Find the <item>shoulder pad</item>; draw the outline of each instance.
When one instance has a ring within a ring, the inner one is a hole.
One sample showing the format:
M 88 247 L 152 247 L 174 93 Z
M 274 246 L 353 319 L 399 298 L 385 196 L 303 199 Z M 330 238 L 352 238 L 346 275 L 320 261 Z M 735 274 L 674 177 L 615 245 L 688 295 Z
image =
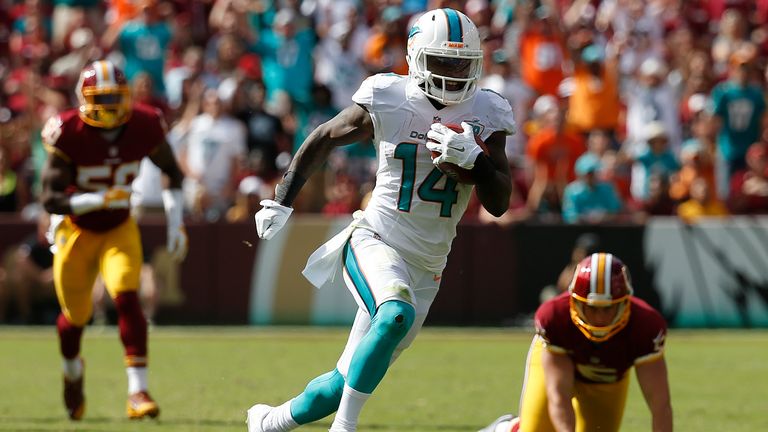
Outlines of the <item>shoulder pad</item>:
M 515 134 L 517 130 L 511 105 L 507 99 L 494 91 L 489 89 L 482 88 L 478 94 L 478 101 L 485 112 L 489 128 L 495 131 L 503 131 L 509 135 Z

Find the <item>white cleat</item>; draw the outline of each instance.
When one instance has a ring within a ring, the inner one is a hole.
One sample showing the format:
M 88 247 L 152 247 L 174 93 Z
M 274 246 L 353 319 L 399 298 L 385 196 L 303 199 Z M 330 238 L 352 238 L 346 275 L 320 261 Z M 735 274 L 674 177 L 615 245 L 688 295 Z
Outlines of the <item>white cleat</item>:
M 247 416 L 246 421 L 248 432 L 269 432 L 263 428 L 262 422 L 273 407 L 263 404 L 256 404 L 247 410 Z

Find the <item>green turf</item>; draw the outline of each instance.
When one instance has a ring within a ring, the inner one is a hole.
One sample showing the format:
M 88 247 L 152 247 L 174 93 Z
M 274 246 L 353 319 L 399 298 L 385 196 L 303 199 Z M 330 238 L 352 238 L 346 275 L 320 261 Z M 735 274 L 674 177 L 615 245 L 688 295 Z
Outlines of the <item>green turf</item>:
M 83 353 L 87 361 L 86 394 L 88 401 L 85 420 L 75 423 L 66 420 L 61 400 L 60 363 L 54 329 L 24 329 L 0 326 L 0 431 L 244 431 L 244 410 L 257 401 L 276 404 L 298 393 L 310 378 L 333 368 L 346 338 L 346 329 L 238 328 L 156 328 L 151 335 L 151 391 L 163 409 L 159 421 L 129 421 L 124 419 L 126 379 L 122 363 L 122 349 L 114 328 L 87 330 Z M 516 411 L 529 335 L 523 330 L 426 329 L 395 365 L 362 413 L 360 431 L 475 431 L 504 412 Z M 667 348 L 677 431 L 768 431 L 768 331 L 672 331 Z M 622 431 L 649 431 L 649 416 L 634 379 Z M 328 430 L 330 418 L 303 430 Z

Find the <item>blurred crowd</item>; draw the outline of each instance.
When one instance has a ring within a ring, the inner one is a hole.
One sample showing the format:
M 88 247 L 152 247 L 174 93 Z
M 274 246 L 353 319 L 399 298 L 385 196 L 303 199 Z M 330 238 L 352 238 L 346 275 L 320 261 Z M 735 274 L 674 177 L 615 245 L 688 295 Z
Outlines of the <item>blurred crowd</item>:
M 507 140 L 507 152 L 515 178 L 510 210 L 499 222 L 537 221 L 574 223 L 641 222 L 649 215 L 678 215 L 690 222 L 702 216 L 768 213 L 768 136 L 765 132 L 768 46 L 768 0 L 150 0 L 0 0 L 0 210 L 35 217 L 44 154 L 39 131 L 49 117 L 76 104 L 74 89 L 80 71 L 88 62 L 106 57 L 122 67 L 131 83 L 134 101 L 155 106 L 165 114 L 169 138 L 187 178 L 184 189 L 189 218 L 205 221 L 247 221 L 273 189 L 304 137 L 351 102 L 351 96 L 366 76 L 381 72 L 407 73 L 405 41 L 410 24 L 424 10 L 446 6 L 464 11 L 480 29 L 486 53 L 482 86 L 506 96 L 513 106 L 519 131 Z M 337 149 L 322 172 L 310 180 L 294 206 L 297 212 L 347 214 L 365 205 L 376 171 L 375 151 L 368 141 Z M 161 211 L 160 172 L 147 162 L 133 185 L 133 201 L 138 213 Z M 465 218 L 490 222 L 491 218 L 475 202 Z

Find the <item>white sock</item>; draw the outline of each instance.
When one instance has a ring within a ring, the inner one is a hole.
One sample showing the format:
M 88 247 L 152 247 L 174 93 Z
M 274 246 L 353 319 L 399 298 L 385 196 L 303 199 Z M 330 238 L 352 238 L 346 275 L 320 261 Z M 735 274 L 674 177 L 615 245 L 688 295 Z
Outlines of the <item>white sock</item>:
M 371 395 L 369 394 L 360 392 L 345 384 L 340 404 L 333 423 L 330 429 L 331 432 L 352 432 L 356 431 L 357 424 L 360 413 L 365 403 Z
M 77 357 L 73 359 L 63 359 L 63 371 L 64 375 L 68 380 L 73 381 L 80 378 L 83 372 L 83 366 L 82 361 L 80 357 Z
M 126 371 L 128 379 L 128 395 L 133 394 L 142 391 L 146 391 L 148 388 L 147 367 L 127 367 Z
M 297 428 L 299 426 L 292 417 L 290 410 L 291 402 L 293 400 L 289 400 L 281 405 L 273 408 L 270 411 L 265 417 L 262 423 L 264 429 L 273 432 L 287 432 Z

